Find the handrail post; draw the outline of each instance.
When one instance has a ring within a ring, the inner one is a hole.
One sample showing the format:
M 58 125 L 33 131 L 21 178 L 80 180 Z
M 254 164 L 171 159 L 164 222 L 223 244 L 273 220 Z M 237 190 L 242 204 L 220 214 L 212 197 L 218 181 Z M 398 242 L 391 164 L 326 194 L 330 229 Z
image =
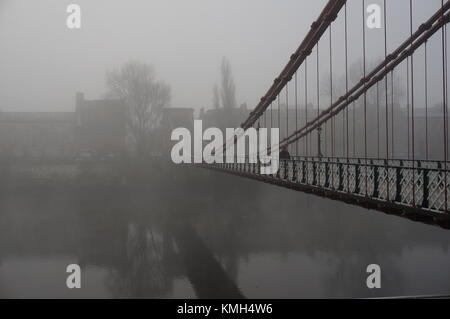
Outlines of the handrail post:
M 302 168 L 303 166 L 302 173 L 302 183 L 305 184 L 306 184 L 306 180 L 307 172 L 306 173 L 307 167 L 307 159 L 306 159 L 302 161 Z
M 317 162 L 313 160 L 313 183 L 311 184 L 316 185 L 317 185 L 317 166 L 316 168 Z
M 378 169 L 379 169 L 378 165 L 374 165 L 373 159 L 372 161 L 371 159 L 371 164 L 374 170 L 374 188 L 373 197 L 378 198 L 379 196 L 379 173 Z
M 329 188 L 330 185 L 329 180 L 329 166 L 330 164 L 328 158 L 325 162 L 325 183 L 324 187 L 327 188 Z
M 293 173 L 292 178 L 292 182 L 297 182 L 297 172 L 298 174 L 296 167 L 297 161 L 295 160 L 292 161 Z
M 339 185 L 338 189 L 339 191 L 343 191 L 344 186 L 343 183 L 343 165 L 341 161 L 340 160 L 338 165 L 339 179 Z
M 287 180 L 288 180 L 289 172 L 289 161 L 291 160 L 285 160 L 284 163 L 284 178 L 282 179 Z
M 423 180 L 423 195 L 422 208 L 429 208 L 429 170 L 426 168 L 422 168 Z M 419 165 L 421 168 L 420 162 Z
M 403 165 L 403 161 L 400 161 L 400 166 L 396 168 L 396 194 L 395 201 L 397 202 L 401 202 L 402 200 L 402 194 L 401 196 L 402 190 L 402 186 L 401 181 L 403 177 L 403 173 L 402 171 Z
M 360 193 L 360 159 L 358 159 L 356 164 L 355 165 L 355 193 L 358 194 Z

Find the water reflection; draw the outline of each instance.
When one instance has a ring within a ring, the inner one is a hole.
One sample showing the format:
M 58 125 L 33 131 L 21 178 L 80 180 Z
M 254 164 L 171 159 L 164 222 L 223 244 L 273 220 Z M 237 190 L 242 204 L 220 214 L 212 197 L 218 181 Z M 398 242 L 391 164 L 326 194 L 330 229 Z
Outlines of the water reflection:
M 193 169 L 188 172 L 177 172 L 169 176 L 153 172 L 149 176 L 131 175 L 121 183 L 92 180 L 87 175 L 71 183 L 36 185 L 31 182 L 3 184 L 0 198 L 0 297 L 50 297 L 73 298 L 79 297 L 136 298 L 269 298 L 362 297 L 425 294 L 448 294 L 450 290 L 450 236 L 448 231 L 320 198 L 213 172 Z M 82 268 L 82 290 L 68 290 L 65 286 L 65 265 L 78 262 Z M 367 264 L 378 263 L 382 268 L 382 289 L 370 292 L 365 285 Z

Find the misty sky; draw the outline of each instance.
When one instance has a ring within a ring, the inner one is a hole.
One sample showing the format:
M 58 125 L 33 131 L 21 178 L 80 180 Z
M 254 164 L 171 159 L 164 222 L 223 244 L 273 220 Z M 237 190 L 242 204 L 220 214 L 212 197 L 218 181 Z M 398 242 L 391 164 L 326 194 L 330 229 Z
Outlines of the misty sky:
M 156 67 L 157 75 L 172 86 L 172 107 L 212 107 L 212 89 L 220 80 L 220 63 L 223 56 L 228 57 L 232 66 L 237 89 L 238 104 L 245 102 L 252 108 L 269 87 L 305 35 L 325 4 L 326 0 L 99 0 L 0 0 L 0 110 L 31 111 L 69 111 L 74 109 L 74 95 L 76 91 L 84 91 L 88 99 L 101 98 L 106 91 L 105 72 L 131 60 L 142 60 Z M 387 20 L 391 22 L 388 45 L 391 49 L 409 34 L 408 0 L 387 0 L 391 9 Z M 351 58 L 356 59 L 361 50 L 360 34 L 355 26 L 361 21 L 361 0 L 349 0 L 351 33 Z M 439 8 L 441 0 L 414 0 L 415 9 L 415 27 Z M 82 30 L 69 30 L 66 26 L 66 6 L 71 3 L 78 3 L 82 9 Z M 383 57 L 382 31 L 368 31 L 368 60 Z M 342 19 L 335 22 L 336 73 L 342 66 Z M 430 72 L 434 74 L 439 71 L 439 65 L 432 61 L 439 61 L 439 37 L 434 45 L 430 45 Z M 431 89 L 438 98 L 439 83 L 433 84 Z M 367 3 L 383 3 L 379 0 L 368 0 Z M 423 66 L 417 65 L 417 72 L 423 72 Z M 323 45 L 326 51 L 327 40 L 324 36 Z M 421 86 L 421 80 L 417 80 L 417 85 Z M 418 61 L 422 53 L 418 53 Z

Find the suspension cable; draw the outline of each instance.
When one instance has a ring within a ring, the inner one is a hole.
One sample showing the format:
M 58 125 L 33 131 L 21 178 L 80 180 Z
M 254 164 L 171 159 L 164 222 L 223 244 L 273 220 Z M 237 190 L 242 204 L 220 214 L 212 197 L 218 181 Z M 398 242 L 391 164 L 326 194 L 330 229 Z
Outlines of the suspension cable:
M 386 167 L 385 168 L 387 181 L 386 179 L 386 197 L 388 201 L 390 198 L 390 179 L 388 167 L 389 165 L 389 126 L 388 91 L 388 75 L 387 72 L 384 78 L 385 80 L 385 128 L 386 150 L 386 159 L 385 163 Z M 386 0 L 384 0 L 384 52 L 385 60 L 387 57 L 387 5 Z M 387 69 L 387 65 L 385 65 L 385 73 Z M 391 95 L 393 95 L 393 91 L 391 91 Z
M 364 81 L 364 135 L 364 157 L 366 162 L 365 169 L 366 170 L 365 177 L 365 187 L 366 197 L 368 194 L 368 171 L 367 160 L 368 156 L 367 147 L 367 83 L 368 82 Z M 367 75 L 366 72 L 366 40 L 365 17 L 365 0 L 363 0 L 362 16 L 363 22 L 363 75 L 365 79 Z
M 392 149 L 391 154 L 392 158 L 395 158 L 394 151 L 395 153 L 395 147 L 394 149 L 395 144 L 394 133 L 394 118 L 395 114 L 394 109 L 394 70 L 392 70 L 390 76 L 391 74 L 391 133 L 392 131 L 391 138 L 391 145 Z
M 332 48 L 332 24 L 331 22 L 329 29 L 329 37 L 330 53 L 329 51 L 330 65 L 330 107 L 332 106 L 333 102 L 333 69 Z M 334 116 L 331 120 L 331 157 L 334 158 L 335 154 L 335 120 Z M 334 174 L 332 174 L 333 178 L 333 184 L 334 182 Z
M 356 157 L 356 103 L 357 102 L 353 101 L 353 114 L 352 119 L 353 123 L 353 136 L 352 140 L 353 144 L 353 157 Z
M 307 65 L 308 60 L 306 58 L 305 63 L 305 107 L 305 126 L 307 122 L 308 124 L 308 63 Z M 310 143 L 308 143 L 308 136 L 306 136 L 306 156 L 309 156 L 310 152 L 309 147 L 311 147 Z M 311 134 L 309 134 L 309 139 L 311 139 Z
M 377 82 L 376 87 L 376 97 L 377 115 L 377 158 L 380 159 L 380 110 L 379 91 L 379 82 Z
M 317 46 L 316 55 L 317 53 L 316 60 L 317 64 L 316 67 L 317 75 L 316 79 L 317 99 L 317 116 L 321 115 L 320 114 L 320 96 L 319 81 L 320 83 L 319 76 L 319 70 L 320 72 L 319 65 L 319 43 L 318 41 L 316 48 Z M 317 129 L 318 140 L 317 143 L 317 152 L 319 159 L 321 156 L 321 149 L 320 145 L 321 133 L 320 134 L 321 129 L 319 126 Z
M 425 66 L 425 150 L 426 160 L 429 160 L 429 154 L 428 135 L 428 54 L 428 50 L 427 45 L 428 47 L 428 42 L 425 42 L 424 52 Z
M 289 96 L 288 83 L 287 83 L 285 88 L 286 98 L 286 136 L 289 136 Z
M 412 133 L 411 131 L 412 137 L 412 150 L 413 172 L 413 182 L 412 180 L 413 188 L 413 206 L 417 205 L 416 204 L 416 194 L 415 171 L 415 131 L 414 108 L 415 104 L 414 95 L 414 52 L 412 52 L 411 57 L 411 125 Z M 412 0 L 410 0 L 410 37 L 413 33 L 413 5 Z M 411 47 L 412 49 L 412 44 Z
M 273 101 L 270 105 L 271 122 L 271 130 L 273 127 Z
M 267 128 L 267 113 L 265 110 L 264 115 L 264 128 Z
M 448 85 L 449 81 L 448 74 L 448 47 L 447 42 L 448 44 L 447 33 L 447 25 L 444 26 L 445 40 L 445 70 L 444 68 L 446 75 L 446 109 L 445 107 L 446 113 L 445 119 L 446 123 L 446 127 L 447 145 L 447 160 L 449 157 L 449 153 L 450 151 L 448 145 L 448 139 L 449 139 L 448 135 L 449 131 L 448 120 L 448 108 L 449 102 L 448 95 L 449 90 Z
M 298 129 L 298 85 L 297 72 L 296 70 L 294 78 L 295 84 L 295 122 L 296 132 Z M 299 141 L 297 141 L 296 144 L 295 148 L 296 150 L 296 156 L 300 155 L 299 154 L 298 151 Z
M 406 85 L 407 93 L 407 159 L 410 160 L 410 57 L 408 56 L 406 61 L 407 73 L 407 77 L 406 75 L 407 81 Z
M 280 131 L 281 129 L 281 114 L 280 99 L 280 95 L 278 95 L 277 98 L 277 105 L 278 109 L 277 112 L 278 114 L 277 119 L 278 123 L 277 127 Z M 280 137 L 281 139 L 281 134 Z
M 448 149 L 447 140 L 448 139 L 447 132 L 447 97 L 446 99 L 447 93 L 447 84 L 446 63 L 446 47 L 445 34 L 445 30 L 446 29 L 442 28 L 442 54 L 443 76 L 443 103 L 444 125 L 444 163 L 445 167 L 444 176 L 444 194 L 445 210 L 448 211 L 448 201 L 447 197 L 448 193 L 447 186 L 447 178 L 448 180 L 446 169 L 447 171 L 447 147 Z M 443 0 L 441 1 L 442 8 L 444 4 Z M 444 14 L 442 11 L 442 19 L 444 18 Z
M 348 73 L 348 29 L 347 2 L 344 7 L 344 16 L 345 22 L 344 20 L 345 38 L 345 79 L 346 93 L 347 99 L 346 97 L 347 104 L 348 102 L 348 92 L 349 88 Z M 350 189 L 349 182 L 350 177 L 349 176 L 349 151 L 350 147 L 349 142 L 349 111 L 347 107 L 346 110 L 346 148 L 347 166 L 346 164 L 347 187 L 348 191 Z

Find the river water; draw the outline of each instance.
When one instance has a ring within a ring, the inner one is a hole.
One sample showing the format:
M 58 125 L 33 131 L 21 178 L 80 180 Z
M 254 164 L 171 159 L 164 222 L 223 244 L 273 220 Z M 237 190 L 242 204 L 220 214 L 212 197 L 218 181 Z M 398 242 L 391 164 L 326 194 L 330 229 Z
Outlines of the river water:
M 121 182 L 106 183 L 84 178 L 69 182 L 23 183 L 3 185 L 0 200 L 0 298 L 222 298 L 347 298 L 450 294 L 450 231 L 346 204 L 216 172 L 193 168 L 188 175 L 183 172 L 148 178 L 133 177 Z M 81 289 L 68 289 L 66 285 L 66 266 L 74 263 L 81 266 Z M 367 289 L 367 267 L 370 263 L 381 266 L 381 289 Z

